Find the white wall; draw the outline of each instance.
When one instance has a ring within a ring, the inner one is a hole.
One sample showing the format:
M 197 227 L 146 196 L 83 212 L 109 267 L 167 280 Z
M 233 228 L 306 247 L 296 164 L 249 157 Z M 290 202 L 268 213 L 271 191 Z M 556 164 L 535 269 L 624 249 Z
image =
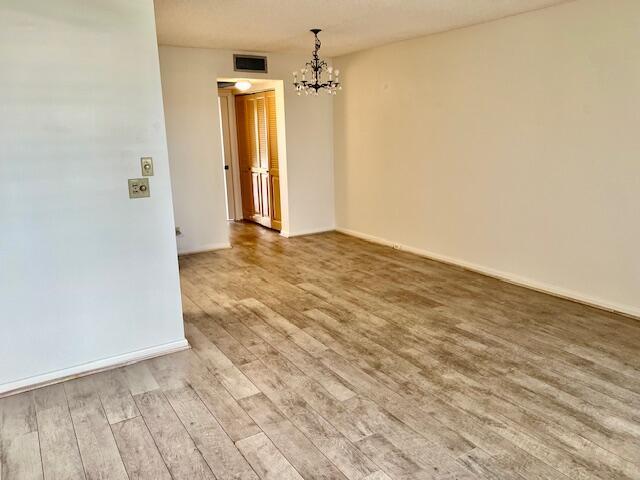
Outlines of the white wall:
M 640 82 L 640 3 L 636 0 L 580 0 L 547 9 L 452 32 L 398 43 L 334 59 L 334 64 L 342 70 L 345 88 L 334 105 L 337 227 L 473 267 L 514 280 L 637 315 L 640 311 Z
M 184 346 L 172 205 L 152 0 L 114 0 L 95 2 L 80 0 L 3 0 L 0 9 L 0 252 L 0 392 L 36 382 Z M 151 198 L 129 200 L 126 179 L 140 176 L 140 156 L 154 156 L 155 176 L 151 178 Z
M 286 149 L 286 177 L 283 182 L 283 201 L 288 198 L 288 229 L 282 233 L 293 235 L 333 229 L 335 225 L 334 214 L 332 100 L 326 97 L 297 97 L 290 83 L 292 71 L 299 70 L 308 58 L 303 55 L 268 55 L 268 74 L 242 74 L 233 71 L 232 51 L 160 46 L 160 60 L 176 221 L 183 234 L 178 240 L 179 252 L 190 252 L 219 247 L 228 244 L 228 226 L 226 221 L 219 111 L 217 107 L 217 78 L 238 77 L 285 80 L 284 100 L 286 131 Z

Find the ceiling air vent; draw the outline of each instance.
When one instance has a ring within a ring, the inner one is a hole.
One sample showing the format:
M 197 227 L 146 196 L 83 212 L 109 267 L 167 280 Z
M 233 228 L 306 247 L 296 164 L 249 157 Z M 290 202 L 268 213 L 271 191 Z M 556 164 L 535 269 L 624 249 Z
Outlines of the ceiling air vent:
M 234 64 L 234 70 L 241 72 L 252 72 L 267 73 L 267 56 L 261 56 L 249 55 L 233 54 Z

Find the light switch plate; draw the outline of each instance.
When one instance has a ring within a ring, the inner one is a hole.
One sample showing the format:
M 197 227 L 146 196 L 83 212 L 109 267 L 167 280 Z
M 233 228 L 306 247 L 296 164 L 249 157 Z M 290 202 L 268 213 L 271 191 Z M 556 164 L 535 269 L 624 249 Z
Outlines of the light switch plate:
M 149 182 L 149 178 L 137 178 L 128 180 L 129 194 L 129 198 L 144 198 L 150 196 Z
M 142 175 L 145 176 L 154 176 L 153 161 L 152 157 L 142 157 L 141 160 L 141 165 Z

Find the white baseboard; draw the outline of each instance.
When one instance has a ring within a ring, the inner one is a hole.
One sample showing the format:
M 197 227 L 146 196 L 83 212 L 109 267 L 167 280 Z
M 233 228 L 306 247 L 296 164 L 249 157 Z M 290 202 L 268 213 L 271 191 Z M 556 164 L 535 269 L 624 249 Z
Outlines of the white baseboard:
M 223 243 L 211 244 L 204 245 L 195 249 L 181 250 L 178 251 L 178 256 L 187 255 L 212 251 L 231 248 L 231 245 L 228 241 Z
M 323 227 L 325 228 L 316 229 L 302 230 L 293 232 L 285 231 L 281 231 L 280 235 L 284 237 L 289 238 L 301 236 L 310 235 L 335 231 L 335 227 Z
M 336 228 L 338 232 L 374 243 L 415 254 L 419 256 L 454 265 L 513 284 L 558 297 L 619 314 L 640 319 L 640 309 L 627 305 L 623 305 L 586 295 L 582 293 L 541 282 L 510 273 L 505 272 L 444 255 L 438 254 L 414 247 L 404 245 L 385 239 L 350 229 Z
M 68 368 L 26 378 L 0 385 L 0 398 L 33 389 L 102 371 L 116 368 L 148 359 L 188 349 L 190 347 L 186 339 L 184 339 L 156 346 L 87 363 Z

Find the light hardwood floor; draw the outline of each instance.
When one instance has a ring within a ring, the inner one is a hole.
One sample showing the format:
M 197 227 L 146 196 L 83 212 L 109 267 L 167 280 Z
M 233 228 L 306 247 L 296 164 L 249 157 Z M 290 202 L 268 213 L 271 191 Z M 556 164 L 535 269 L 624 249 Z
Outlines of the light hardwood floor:
M 253 225 L 233 225 L 232 249 L 180 258 L 186 333 L 193 349 L 0 400 L 0 479 L 259 479 L 350 479 L 354 480 L 413 479 L 640 479 L 640 322 L 541 294 L 456 268 L 335 233 L 288 239 Z

